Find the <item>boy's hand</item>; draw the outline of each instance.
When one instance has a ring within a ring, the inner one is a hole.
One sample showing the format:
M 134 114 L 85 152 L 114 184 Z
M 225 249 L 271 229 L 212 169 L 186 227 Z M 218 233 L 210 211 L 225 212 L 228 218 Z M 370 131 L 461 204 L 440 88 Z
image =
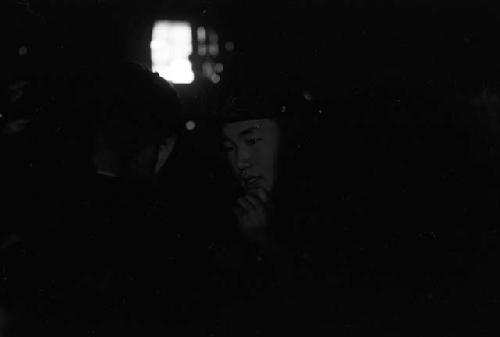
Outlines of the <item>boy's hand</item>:
M 234 209 L 234 212 L 237 218 L 240 228 L 245 236 L 249 238 L 257 236 L 267 228 L 269 224 L 269 197 L 266 191 L 262 189 L 255 189 L 247 192 L 247 194 L 239 198 Z

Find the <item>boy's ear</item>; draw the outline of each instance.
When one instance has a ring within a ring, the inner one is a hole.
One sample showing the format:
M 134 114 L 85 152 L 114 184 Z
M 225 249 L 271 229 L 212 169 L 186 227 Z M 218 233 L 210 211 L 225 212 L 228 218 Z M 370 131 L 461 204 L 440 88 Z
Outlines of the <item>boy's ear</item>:
M 160 145 L 159 148 L 157 161 L 155 167 L 154 174 L 158 174 L 167 161 L 169 157 L 173 151 L 177 142 L 177 137 L 176 135 L 172 135 L 164 140 Z

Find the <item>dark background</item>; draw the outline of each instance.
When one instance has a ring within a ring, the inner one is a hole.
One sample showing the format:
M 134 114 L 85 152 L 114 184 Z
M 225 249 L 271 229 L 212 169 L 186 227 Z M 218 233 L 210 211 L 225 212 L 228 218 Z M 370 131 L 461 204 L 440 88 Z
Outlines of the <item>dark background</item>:
M 186 114 L 202 120 L 212 108 L 206 97 L 214 89 L 219 92 L 226 87 L 251 78 L 259 85 L 296 85 L 312 92 L 315 98 L 331 97 L 338 93 L 369 86 L 375 81 L 390 84 L 392 80 L 385 72 L 400 68 L 421 82 L 430 81 L 439 82 L 438 86 L 449 86 L 454 81 L 471 81 L 492 70 L 497 57 L 498 5 L 479 1 L 314 1 L 250 1 L 241 2 L 219 1 L 66 1 L 30 1 L 6 2 L 2 11 L 2 35 L 10 42 L 4 48 L 7 61 L 3 63 L 3 73 L 29 72 L 22 62 L 28 62 L 26 57 L 21 61 L 17 53 L 20 44 L 29 47 L 30 62 L 43 67 L 32 67 L 32 71 L 68 71 L 108 59 L 129 59 L 148 65 L 150 61 L 149 46 L 152 24 L 157 19 L 187 19 L 195 25 L 211 27 L 218 31 L 221 47 L 227 40 L 236 43 L 233 53 L 223 52 L 219 58 L 225 66 L 221 82 L 214 86 L 199 80 L 192 85 L 178 88 L 185 100 L 202 104 L 189 104 Z

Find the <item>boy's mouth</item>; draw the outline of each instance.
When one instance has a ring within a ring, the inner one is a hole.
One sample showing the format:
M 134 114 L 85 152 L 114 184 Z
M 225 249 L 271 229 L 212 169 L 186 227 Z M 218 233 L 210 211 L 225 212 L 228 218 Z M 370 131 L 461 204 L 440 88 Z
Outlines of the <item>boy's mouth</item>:
M 247 188 L 253 188 L 258 187 L 258 186 L 262 179 L 262 177 L 258 176 L 250 176 L 243 178 L 243 185 Z

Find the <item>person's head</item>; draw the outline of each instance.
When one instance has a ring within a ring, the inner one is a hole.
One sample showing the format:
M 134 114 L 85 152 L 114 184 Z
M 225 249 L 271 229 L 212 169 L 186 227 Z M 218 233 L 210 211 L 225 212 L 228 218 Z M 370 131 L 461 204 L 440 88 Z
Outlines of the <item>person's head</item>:
M 93 144 L 92 159 L 96 172 L 121 177 L 142 180 L 149 180 L 153 179 L 167 160 L 175 145 L 181 125 L 180 108 L 180 101 L 173 87 L 165 80 L 150 71 L 132 63 L 123 63 L 110 68 L 99 78 L 95 117 L 93 124 L 94 139 Z
M 244 191 L 261 188 L 269 192 L 274 192 L 279 182 L 281 184 L 287 160 L 297 148 L 298 125 L 297 121 L 299 106 L 290 100 L 278 95 L 244 94 L 231 97 L 220 112 L 220 120 L 223 148 L 227 162 L 234 176 Z
M 224 125 L 222 130 L 224 139 L 223 146 L 230 166 L 242 187 L 246 190 L 258 188 L 262 188 L 269 192 L 273 190 L 277 179 L 278 165 L 278 158 L 280 153 L 281 133 L 280 127 L 275 119 L 265 118 L 230 122 Z

